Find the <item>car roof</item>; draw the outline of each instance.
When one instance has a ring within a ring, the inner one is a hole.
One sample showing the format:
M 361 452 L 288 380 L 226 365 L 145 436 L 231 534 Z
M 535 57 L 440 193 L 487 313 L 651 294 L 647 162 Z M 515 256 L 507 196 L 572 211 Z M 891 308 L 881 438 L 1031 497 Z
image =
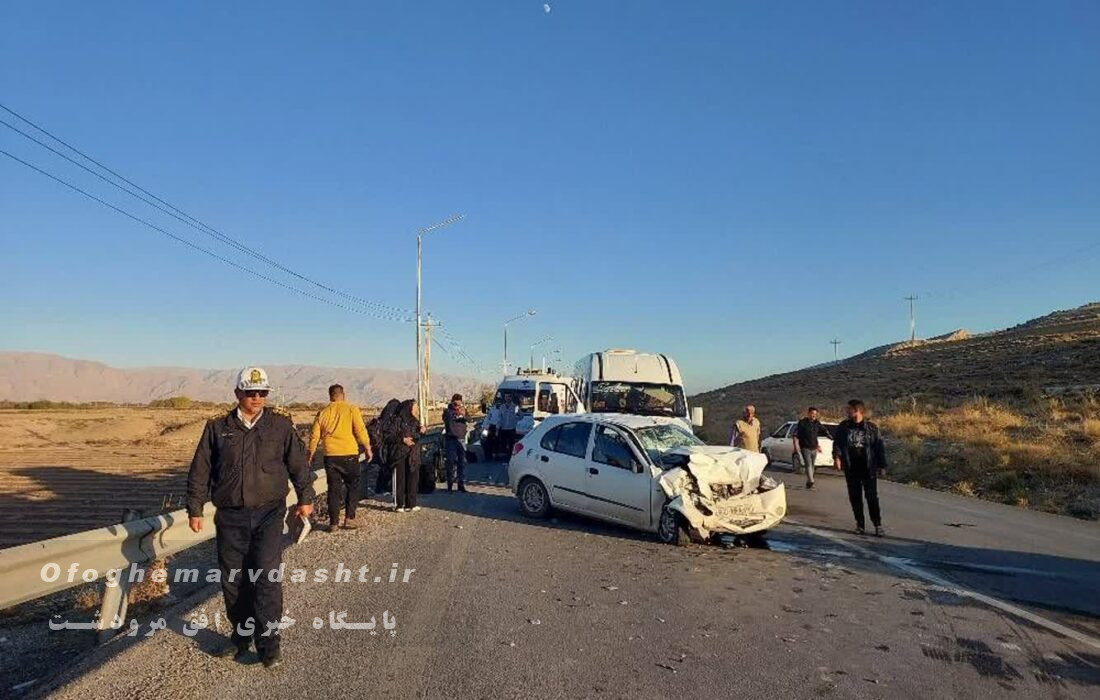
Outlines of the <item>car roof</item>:
M 631 414 L 615 413 L 583 413 L 581 414 L 563 414 L 546 417 L 539 427 L 567 422 L 585 421 L 593 423 L 617 425 L 635 430 L 641 428 L 665 425 L 678 425 L 682 422 L 679 418 L 659 416 L 643 416 Z
M 826 421 L 820 421 L 822 425 L 827 426 L 838 426 L 839 424 L 838 422 Z M 798 423 L 800 419 L 790 420 L 785 423 L 785 425 L 793 425 Z

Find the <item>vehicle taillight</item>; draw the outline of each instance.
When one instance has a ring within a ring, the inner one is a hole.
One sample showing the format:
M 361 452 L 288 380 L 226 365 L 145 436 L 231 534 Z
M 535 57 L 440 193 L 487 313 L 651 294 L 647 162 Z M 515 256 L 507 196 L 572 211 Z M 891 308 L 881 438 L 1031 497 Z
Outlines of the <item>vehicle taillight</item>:
M 524 445 L 521 443 L 516 443 L 513 449 L 513 456 L 520 454 L 524 449 Z

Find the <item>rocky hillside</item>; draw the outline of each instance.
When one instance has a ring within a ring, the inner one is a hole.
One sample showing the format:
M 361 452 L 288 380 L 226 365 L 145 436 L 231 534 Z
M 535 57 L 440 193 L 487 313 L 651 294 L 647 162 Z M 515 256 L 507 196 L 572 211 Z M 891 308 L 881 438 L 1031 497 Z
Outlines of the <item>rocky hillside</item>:
M 707 409 L 707 436 L 713 441 L 727 440 L 732 419 L 748 403 L 756 404 L 767 433 L 816 404 L 830 421 L 842 417 L 845 401 L 856 396 L 868 402 L 873 416 L 886 431 L 891 478 L 929 487 L 1089 519 L 1100 518 L 1100 303 L 1057 312 L 1002 331 L 974 336 L 961 331 L 925 341 L 876 348 L 841 362 L 739 383 L 694 397 L 693 402 Z
M 79 402 L 101 401 L 119 403 L 143 403 L 173 396 L 185 396 L 202 401 L 232 401 L 232 388 L 238 369 L 201 369 L 170 367 L 157 367 L 126 369 L 114 368 L 101 363 L 74 359 L 49 354 L 20 352 L 0 352 L 0 400 L 19 401 L 45 400 Z M 416 395 L 416 371 L 357 368 L 334 368 L 298 365 L 266 366 L 276 391 L 274 397 L 279 403 L 302 402 L 318 402 L 327 400 L 326 388 L 334 382 L 345 386 L 350 400 L 361 404 L 380 405 L 392 397 L 411 398 Z M 432 390 L 436 397 L 449 397 L 454 391 L 476 396 L 480 381 L 469 378 L 432 374 Z
M 728 430 L 731 419 L 747 403 L 755 403 L 767 427 L 800 414 L 809 403 L 838 410 L 848 398 L 860 397 L 882 410 L 898 402 L 951 403 L 979 396 L 994 400 L 1028 400 L 1046 396 L 1073 396 L 1100 391 L 1100 302 L 1074 309 L 1056 312 L 1002 331 L 972 336 L 961 330 L 935 339 L 881 347 L 835 363 L 743 382 L 698 395 L 691 401 L 705 407 L 708 431 L 716 435 Z

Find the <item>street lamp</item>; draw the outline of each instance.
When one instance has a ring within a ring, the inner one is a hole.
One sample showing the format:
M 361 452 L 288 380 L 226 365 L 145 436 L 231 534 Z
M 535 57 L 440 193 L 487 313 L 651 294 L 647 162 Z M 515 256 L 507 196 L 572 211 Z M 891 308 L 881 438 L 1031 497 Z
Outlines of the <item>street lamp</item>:
M 504 344 L 503 367 L 503 374 L 506 376 L 508 372 L 508 326 L 512 323 L 535 315 L 536 311 L 532 309 L 526 312 L 504 322 Z
M 417 400 L 423 417 L 426 409 L 426 399 L 424 383 L 424 362 L 422 342 L 422 322 L 421 318 L 422 298 L 422 238 L 428 233 L 448 226 L 459 221 L 464 218 L 465 214 L 456 214 L 447 219 L 417 231 L 417 277 L 416 300 L 416 344 L 418 377 L 417 378 Z
M 552 336 L 547 336 L 530 345 L 530 361 L 529 366 L 532 370 L 534 367 L 534 349 L 539 346 L 554 340 Z

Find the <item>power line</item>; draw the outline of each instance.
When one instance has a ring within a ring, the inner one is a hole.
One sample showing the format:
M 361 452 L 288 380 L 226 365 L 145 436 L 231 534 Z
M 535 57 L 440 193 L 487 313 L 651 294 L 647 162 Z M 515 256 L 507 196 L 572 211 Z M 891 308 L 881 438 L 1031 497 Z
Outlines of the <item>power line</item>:
M 9 113 L 78 155 L 142 193 L 137 193 L 79 162 L 4 120 L 0 119 L 0 123 L 33 142 L 109 184 L 200 232 L 289 275 L 323 290 L 359 304 L 394 314 L 411 315 L 411 311 L 390 305 L 361 298 L 312 279 L 291 269 L 236 240 L 189 214 L 118 173 L 19 113 L 0 103 L 0 108 Z
M 385 315 L 346 305 L 298 288 L 253 270 L 173 233 L 96 196 L 79 187 L 20 158 L 1 148 L 0 153 L 52 180 L 102 205 L 174 240 L 248 274 L 304 296 L 342 309 L 376 318 L 401 322 L 413 322 L 413 318 L 394 315 Z

